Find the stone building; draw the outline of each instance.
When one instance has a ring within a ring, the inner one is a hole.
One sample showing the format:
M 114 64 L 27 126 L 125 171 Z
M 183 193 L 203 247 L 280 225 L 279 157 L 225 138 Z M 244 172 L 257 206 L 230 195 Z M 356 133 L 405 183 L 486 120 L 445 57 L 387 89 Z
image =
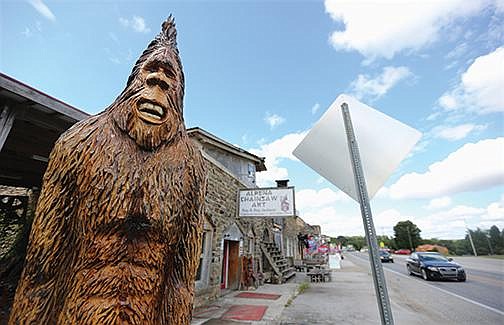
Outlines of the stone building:
M 202 251 L 196 281 L 196 298 L 195 305 L 203 305 L 221 295 L 221 290 L 229 290 L 238 289 L 240 285 L 241 266 L 240 257 L 249 256 L 253 258 L 255 271 L 261 271 L 260 251 L 256 249 L 257 234 L 261 233 L 266 224 L 266 220 L 240 220 L 237 216 L 237 198 L 239 189 L 255 187 L 255 173 L 266 170 L 264 163 L 264 158 L 258 157 L 224 141 L 210 133 L 200 128 L 192 128 L 187 130 L 190 137 L 200 149 L 205 160 L 208 174 L 208 181 L 205 212 L 204 236 L 202 242 Z
M 278 268 L 274 261 L 270 263 L 266 243 L 269 249 L 274 249 L 274 230 L 276 224 L 272 218 L 239 218 L 237 213 L 238 205 L 238 193 L 240 189 L 256 187 L 255 177 L 256 173 L 266 170 L 263 158 L 254 155 L 223 140 L 200 128 L 192 128 L 187 130 L 190 137 L 200 149 L 205 160 L 208 173 L 208 183 L 206 200 L 204 234 L 202 242 L 202 252 L 196 280 L 196 295 L 195 306 L 204 305 L 218 297 L 228 290 L 236 290 L 244 286 L 243 282 L 245 269 L 244 260 L 248 260 L 253 273 L 260 275 L 274 270 L 288 272 L 287 267 Z
M 303 238 L 310 236 L 320 236 L 321 231 L 320 226 L 316 225 L 314 226 L 310 225 L 297 215 L 298 211 L 295 211 L 295 215 L 287 217 L 275 217 L 273 220 L 273 229 L 275 243 L 280 249 L 282 253 L 287 259 L 290 265 L 294 265 L 294 261 L 298 261 L 303 259 L 303 250 L 305 246 Z M 288 178 L 283 180 L 276 180 L 277 187 L 282 188 L 289 188 L 289 182 Z
M 293 216 L 284 218 L 283 223 L 283 236 L 284 246 L 283 253 L 294 265 L 294 261 L 302 260 L 304 256 L 303 252 L 306 247 L 303 238 L 306 238 L 308 236 L 320 236 L 320 226 L 313 226 L 306 223 L 303 219 L 298 216 Z

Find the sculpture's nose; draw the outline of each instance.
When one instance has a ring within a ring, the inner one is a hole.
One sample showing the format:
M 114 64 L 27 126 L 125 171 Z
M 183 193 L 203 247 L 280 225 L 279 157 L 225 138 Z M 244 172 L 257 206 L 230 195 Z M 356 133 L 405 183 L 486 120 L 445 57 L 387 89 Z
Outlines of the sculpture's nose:
M 146 78 L 146 81 L 149 86 L 159 86 L 162 90 L 167 91 L 170 87 L 169 80 L 163 72 L 159 71 L 157 72 L 153 72 L 148 74 Z

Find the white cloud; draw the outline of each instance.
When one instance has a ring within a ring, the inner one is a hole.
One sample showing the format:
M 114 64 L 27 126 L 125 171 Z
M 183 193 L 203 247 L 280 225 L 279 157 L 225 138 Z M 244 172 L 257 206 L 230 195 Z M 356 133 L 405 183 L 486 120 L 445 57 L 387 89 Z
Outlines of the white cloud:
M 292 154 L 292 152 L 306 135 L 308 131 L 304 131 L 304 132 L 288 134 L 270 143 L 261 144 L 259 148 L 247 150 L 257 156 L 266 157 L 265 163 L 268 170 L 256 174 L 256 181 L 259 186 L 273 186 L 275 180 L 288 178 L 288 172 L 286 168 L 278 167 L 282 159 L 286 159 L 298 161 Z
M 394 209 L 388 209 L 378 213 L 373 217 L 376 230 L 377 233 L 380 234 L 385 233 L 389 235 L 393 235 L 393 228 L 398 222 L 403 221 L 410 220 L 413 218 L 410 216 L 405 216 L 401 214 L 398 210 Z
M 451 205 L 452 201 L 450 197 L 446 196 L 444 197 L 432 199 L 429 203 L 425 208 L 428 210 L 433 210 L 447 207 Z
M 453 89 L 445 93 L 439 98 L 438 103 L 441 107 L 447 111 L 459 110 L 462 109 L 480 114 L 484 114 L 496 112 L 504 112 L 504 96 L 502 91 L 504 83 L 504 47 L 498 47 L 495 51 L 477 58 L 462 75 L 460 83 Z
M 389 188 L 385 186 L 384 186 L 380 188 L 376 194 L 373 199 L 376 198 L 380 198 L 385 199 L 390 198 Z
M 241 138 L 242 144 L 247 144 L 248 142 L 248 136 L 247 134 L 243 134 Z
M 479 216 L 485 213 L 486 209 L 467 206 L 463 205 L 459 205 L 449 210 L 435 213 L 429 216 L 429 218 L 435 220 L 439 222 L 452 221 L 463 221 L 470 217 L 475 216 Z
M 499 138 L 482 140 L 476 143 L 470 143 L 466 144 L 443 160 L 430 165 L 425 173 L 417 173 L 415 172 L 403 175 L 398 181 L 389 188 L 391 197 L 396 199 L 409 198 L 432 198 L 461 192 L 474 191 L 490 188 L 494 186 L 504 184 L 504 168 L 502 168 L 504 161 L 504 137 Z
M 479 221 L 472 229 L 476 227 L 483 229 L 488 229 L 495 224 L 500 230 L 504 230 L 504 195 L 499 202 L 495 202 L 490 204 L 486 209 L 485 213 L 481 216 Z
M 22 33 L 21 31 L 21 34 L 28 38 L 32 36 L 33 34 L 33 32 L 29 29 L 31 28 L 25 27 L 25 29 Z
M 422 238 L 429 238 L 434 237 L 448 239 L 464 238 L 466 232 L 466 228 L 475 229 L 478 227 L 482 229 L 489 229 L 492 225 L 496 225 L 501 229 L 504 225 L 504 197 L 498 202 L 490 203 L 486 208 L 482 208 L 460 205 L 446 211 L 438 212 L 417 220 L 419 226 L 422 231 Z
M 480 223 L 477 225 L 482 228 L 490 228 L 493 224 L 497 225 L 500 229 L 504 228 L 504 195 L 502 195 L 500 202 L 495 202 L 488 205 L 486 209 L 485 214 L 481 216 Z
M 362 235 L 364 231 L 362 223 L 362 218 L 357 214 L 346 214 L 342 213 L 335 208 L 326 206 L 318 209 L 308 211 L 301 216 L 304 221 L 311 225 L 320 225 L 323 234 L 335 237 L 341 235 Z
M 29 0 L 29 2 L 35 9 L 38 12 L 47 19 L 54 22 L 56 19 L 55 15 L 52 12 L 46 4 L 41 0 Z
M 120 16 L 119 21 L 124 27 L 128 28 L 132 28 L 132 29 L 137 32 L 146 33 L 150 32 L 150 28 L 148 28 L 145 22 L 144 18 L 138 16 L 134 16 L 130 19 L 129 19 L 121 17 Z
M 500 201 L 491 203 L 486 207 L 477 207 L 461 205 L 445 210 L 441 210 L 421 216 L 421 210 L 417 210 L 413 214 L 405 214 L 397 209 L 393 208 L 375 212 L 373 216 L 376 233 L 394 236 L 393 227 L 400 221 L 410 220 L 420 228 L 422 238 L 461 239 L 466 235 L 466 226 L 472 229 L 479 227 L 483 229 L 489 229 L 492 225 L 496 225 L 500 228 L 504 228 L 504 194 Z M 361 216 L 357 205 L 348 210 L 349 204 L 345 201 L 335 200 L 337 193 L 327 191 L 326 201 L 316 197 L 308 202 L 316 202 L 316 204 L 303 204 L 300 208 L 301 216 L 308 223 L 314 225 L 321 225 L 322 233 L 330 236 L 349 235 L 363 235 L 364 231 Z M 311 197 L 315 193 L 320 194 L 321 191 L 310 190 L 296 191 L 296 202 Z M 324 201 L 325 204 L 317 204 Z
M 359 52 L 367 58 L 372 60 L 378 57 L 390 59 L 397 53 L 407 50 L 417 50 L 437 40 L 442 29 L 449 27 L 459 18 L 478 14 L 482 8 L 496 1 L 476 0 L 469 1 L 461 0 L 427 1 L 419 1 L 399 2 L 395 0 L 384 0 L 380 1 L 374 0 L 361 1 L 351 0 L 325 0 L 325 9 L 332 19 L 345 25 L 343 29 L 332 33 L 329 40 L 335 49 L 348 51 L 355 50 Z
M 285 122 L 285 118 L 276 114 L 271 115 L 268 111 L 264 120 L 270 127 L 272 129 L 284 123 Z
M 318 191 L 313 189 L 305 189 L 296 191 L 296 209 L 307 209 L 320 207 L 332 204 L 339 201 L 349 201 L 350 199 L 347 194 L 346 194 L 341 191 L 334 191 L 328 188 L 324 188 Z
M 439 98 L 438 102 L 440 106 L 449 111 L 454 110 L 457 108 L 457 99 L 452 95 L 448 93 L 445 93 Z
M 119 17 L 119 21 L 121 25 L 125 27 L 129 27 L 130 23 L 129 19 L 123 18 L 124 17 Z
M 496 202 L 489 205 L 487 209 L 487 213 L 483 216 L 482 217 L 483 220 L 490 221 L 504 221 L 504 205 L 502 201 L 500 202 Z
M 450 127 L 443 126 L 437 127 L 432 130 L 434 137 L 443 139 L 451 141 L 455 141 L 460 140 L 468 136 L 471 132 L 484 130 L 488 126 L 484 125 L 466 124 Z
M 317 184 L 321 184 L 325 182 L 326 181 L 324 177 L 319 177 L 316 181 Z
M 320 105 L 321 104 L 317 103 L 313 105 L 311 109 L 311 111 L 312 115 L 316 114 L 320 107 Z
M 445 56 L 446 59 L 451 60 L 453 60 L 462 57 L 469 49 L 470 48 L 466 42 L 465 42 L 458 44 L 454 49 L 447 54 Z
M 381 74 L 372 78 L 368 75 L 364 75 L 360 74 L 357 79 L 352 82 L 350 86 L 353 92 L 357 98 L 362 99 L 363 97 L 370 96 L 376 99 L 384 95 L 400 81 L 413 75 L 408 68 L 403 66 L 397 67 L 388 66 L 383 69 Z

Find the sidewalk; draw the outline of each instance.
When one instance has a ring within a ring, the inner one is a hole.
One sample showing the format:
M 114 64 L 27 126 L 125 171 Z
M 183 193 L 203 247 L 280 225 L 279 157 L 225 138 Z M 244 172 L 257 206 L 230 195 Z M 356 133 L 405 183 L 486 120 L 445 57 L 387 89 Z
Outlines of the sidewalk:
M 192 325 L 205 324 L 248 324 L 257 325 L 261 324 L 284 325 L 339 324 L 363 325 L 380 324 L 380 318 L 372 278 L 368 268 L 354 264 L 348 257 L 341 261 L 342 269 L 332 270 L 332 280 L 328 282 L 310 283 L 304 272 L 297 272 L 295 278 L 288 283 L 280 285 L 267 284 L 260 287 L 255 291 L 246 291 L 244 293 L 273 294 L 278 298 L 274 300 L 267 295 L 258 299 L 244 298 L 237 297 L 245 291 L 234 291 L 211 304 L 203 308 L 196 309 L 193 315 Z M 402 290 L 392 287 L 388 292 L 397 295 L 392 303 L 394 317 L 398 324 L 421 325 L 431 323 L 428 318 L 418 313 L 418 306 L 403 301 Z M 301 282 L 309 282 L 309 288 L 292 300 Z
M 275 324 L 279 318 L 287 303 L 295 293 L 299 283 L 295 280 L 280 285 L 266 284 L 253 291 L 234 291 L 220 298 L 209 305 L 195 309 L 193 316 L 192 325 L 206 324 L 251 324 L 255 325 L 264 324 Z M 244 294 L 256 297 L 248 298 L 236 297 Z M 303 275 L 298 273 L 296 277 Z M 261 320 L 250 320 L 255 318 Z
M 297 289 L 302 282 L 309 282 L 309 279 L 304 272 L 297 272 L 295 277 L 287 283 L 279 285 L 267 284 L 260 286 L 256 291 L 234 291 L 220 298 L 209 305 L 195 309 L 193 316 L 192 325 L 207 324 L 251 324 L 253 325 L 266 324 L 295 324 L 290 321 L 282 320 L 284 311 L 288 302 L 291 303 L 297 299 L 302 299 L 302 294 L 294 299 Z M 362 270 L 354 268 L 351 262 L 344 260 L 342 262 L 342 269 L 332 271 L 332 282 L 320 283 L 310 283 L 310 287 L 323 286 L 331 285 L 339 277 L 339 273 L 345 273 L 352 272 L 362 276 Z M 239 297 L 243 293 L 252 293 L 257 298 L 245 298 Z M 252 320 L 256 315 L 259 320 Z M 262 300 L 261 294 L 266 294 Z M 261 318 L 261 311 L 265 311 Z M 273 295 L 279 296 L 276 300 Z

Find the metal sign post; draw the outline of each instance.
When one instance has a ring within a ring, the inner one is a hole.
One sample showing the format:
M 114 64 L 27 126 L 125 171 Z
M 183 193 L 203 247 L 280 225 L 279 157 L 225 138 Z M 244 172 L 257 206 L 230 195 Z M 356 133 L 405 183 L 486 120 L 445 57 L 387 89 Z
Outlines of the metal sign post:
M 355 183 L 365 230 L 367 240 L 369 249 L 369 256 L 373 275 L 374 283 L 382 324 L 394 325 L 390 302 L 387 289 L 382 265 L 379 256 L 379 251 L 376 234 L 371 211 L 365 179 L 362 166 L 357 142 L 355 136 L 347 103 L 341 105 L 350 156 L 354 173 Z

